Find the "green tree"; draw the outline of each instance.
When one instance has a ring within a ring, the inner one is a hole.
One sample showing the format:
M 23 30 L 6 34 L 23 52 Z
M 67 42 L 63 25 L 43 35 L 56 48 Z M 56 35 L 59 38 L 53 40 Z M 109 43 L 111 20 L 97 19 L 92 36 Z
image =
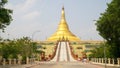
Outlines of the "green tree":
M 96 24 L 97 28 L 97 30 L 98 30 L 100 35 L 105 39 L 110 46 L 109 51 L 110 49 L 111 55 L 115 58 L 120 57 L 120 0 L 112 0 L 112 2 L 106 5 L 108 6 L 108 7 L 105 12 L 100 15 L 102 16 L 98 18 L 100 19 L 98 19 Z
M 8 9 L 4 7 L 5 5 L 8 1 L 6 0 L 0 0 L 0 28 L 3 32 L 5 28 L 9 25 L 12 20 L 11 13 L 12 15 L 12 10 Z
M 95 47 L 95 49 L 91 50 L 91 53 L 93 54 L 88 55 L 92 58 L 94 57 L 97 58 L 102 58 L 106 55 L 107 58 L 111 58 L 113 56 L 110 55 L 109 46 L 108 44 L 104 43 L 103 43 L 99 45 L 101 46 L 99 47 Z M 104 52 L 105 49 L 105 54 Z
M 37 49 L 37 43 L 36 42 L 32 42 L 31 39 L 30 39 L 27 37 L 23 37 L 23 38 L 12 40 L 5 40 L 1 42 L 0 43 L 0 56 L 2 56 L 2 57 L 7 59 L 8 58 L 18 58 L 18 55 L 21 55 L 24 61 L 26 58 L 27 57 L 32 57 L 32 55 L 38 52 Z
M 27 37 L 22 37 L 24 38 L 18 39 L 16 41 L 17 50 L 19 50 L 19 54 L 23 56 L 24 60 L 26 57 L 31 57 L 35 52 L 36 54 L 37 47 L 37 43 L 30 41 L 32 40 Z

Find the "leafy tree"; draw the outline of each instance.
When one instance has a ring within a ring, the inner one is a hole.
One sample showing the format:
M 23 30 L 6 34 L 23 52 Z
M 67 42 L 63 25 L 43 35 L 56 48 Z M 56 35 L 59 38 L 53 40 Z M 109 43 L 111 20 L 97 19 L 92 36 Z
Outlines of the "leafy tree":
M 36 54 L 37 47 L 37 43 L 33 42 L 27 37 L 24 37 L 20 39 L 17 39 L 16 43 L 17 47 L 17 50 L 19 50 L 19 54 L 20 54 L 24 57 L 22 58 L 31 57 L 35 52 Z
M 103 58 L 105 55 L 106 55 L 107 58 L 113 57 L 110 55 L 109 47 L 110 48 L 108 44 L 104 43 L 103 43 L 99 45 L 101 46 L 99 47 L 94 48 L 96 49 L 91 50 L 92 54 L 88 55 L 92 58 L 94 57 L 97 58 Z M 104 56 L 104 51 L 105 49 L 105 54 Z
M 12 15 L 12 10 L 8 9 L 4 7 L 5 5 L 8 1 L 6 0 L 0 0 L 0 28 L 3 32 L 4 31 L 4 27 L 5 28 L 9 25 L 12 20 L 11 13 Z
M 16 46 L 13 41 L 10 41 L 10 42 L 3 45 L 2 47 L 3 57 L 6 58 L 16 58 L 18 54 L 18 50 L 17 50 Z
M 24 37 L 19 39 L 13 40 L 5 40 L 1 42 L 0 43 L 0 56 L 2 56 L 2 57 L 7 59 L 10 58 L 18 58 L 18 55 L 21 55 L 24 61 L 26 58 L 27 57 L 32 57 L 33 54 L 38 53 L 37 48 L 37 43 L 30 41 L 32 40 L 27 37 Z
M 98 18 L 100 19 L 98 19 L 96 24 L 97 28 L 97 30 L 98 30 L 100 35 L 105 39 L 110 46 L 109 51 L 110 51 L 112 56 L 115 58 L 120 57 L 120 0 L 112 0 L 112 2 L 106 5 L 108 6 L 108 7 L 105 12 L 100 15 L 102 16 Z

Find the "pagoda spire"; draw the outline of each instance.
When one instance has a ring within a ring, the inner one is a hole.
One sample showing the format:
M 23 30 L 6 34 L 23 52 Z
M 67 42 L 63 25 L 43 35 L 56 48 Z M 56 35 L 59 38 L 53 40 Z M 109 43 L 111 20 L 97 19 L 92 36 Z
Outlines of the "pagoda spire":
M 80 41 L 80 39 L 73 34 L 69 29 L 69 27 L 67 23 L 65 18 L 65 14 L 64 7 L 62 7 L 61 17 L 60 22 L 58 26 L 57 30 L 52 36 L 47 39 L 47 41 L 55 41 L 59 40 L 63 41 L 63 40 L 76 41 Z
M 64 5 L 62 8 L 61 19 L 61 20 L 66 21 L 65 16 Z

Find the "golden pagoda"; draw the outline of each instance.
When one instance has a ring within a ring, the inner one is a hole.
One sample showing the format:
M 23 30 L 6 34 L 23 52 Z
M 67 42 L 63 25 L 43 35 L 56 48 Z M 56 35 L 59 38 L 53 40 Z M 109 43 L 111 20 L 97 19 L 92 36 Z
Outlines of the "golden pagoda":
M 65 18 L 65 14 L 64 7 L 62 9 L 61 19 L 59 24 L 58 27 L 57 31 L 50 37 L 46 40 L 49 41 L 56 41 L 61 40 L 59 41 L 65 40 L 74 41 L 78 42 L 76 41 L 80 41 L 80 39 L 73 34 L 69 29 L 68 25 Z

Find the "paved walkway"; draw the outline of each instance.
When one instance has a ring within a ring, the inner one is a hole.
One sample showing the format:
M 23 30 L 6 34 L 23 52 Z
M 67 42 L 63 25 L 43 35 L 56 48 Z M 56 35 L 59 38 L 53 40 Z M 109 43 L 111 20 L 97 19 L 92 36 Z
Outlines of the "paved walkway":
M 76 62 L 36 62 L 38 63 L 24 65 L 20 65 L 8 66 L 0 66 L 0 68 L 104 68 L 104 66 L 91 64 L 92 63 L 88 63 Z M 107 66 L 107 68 L 120 68 L 118 67 L 111 67 Z

